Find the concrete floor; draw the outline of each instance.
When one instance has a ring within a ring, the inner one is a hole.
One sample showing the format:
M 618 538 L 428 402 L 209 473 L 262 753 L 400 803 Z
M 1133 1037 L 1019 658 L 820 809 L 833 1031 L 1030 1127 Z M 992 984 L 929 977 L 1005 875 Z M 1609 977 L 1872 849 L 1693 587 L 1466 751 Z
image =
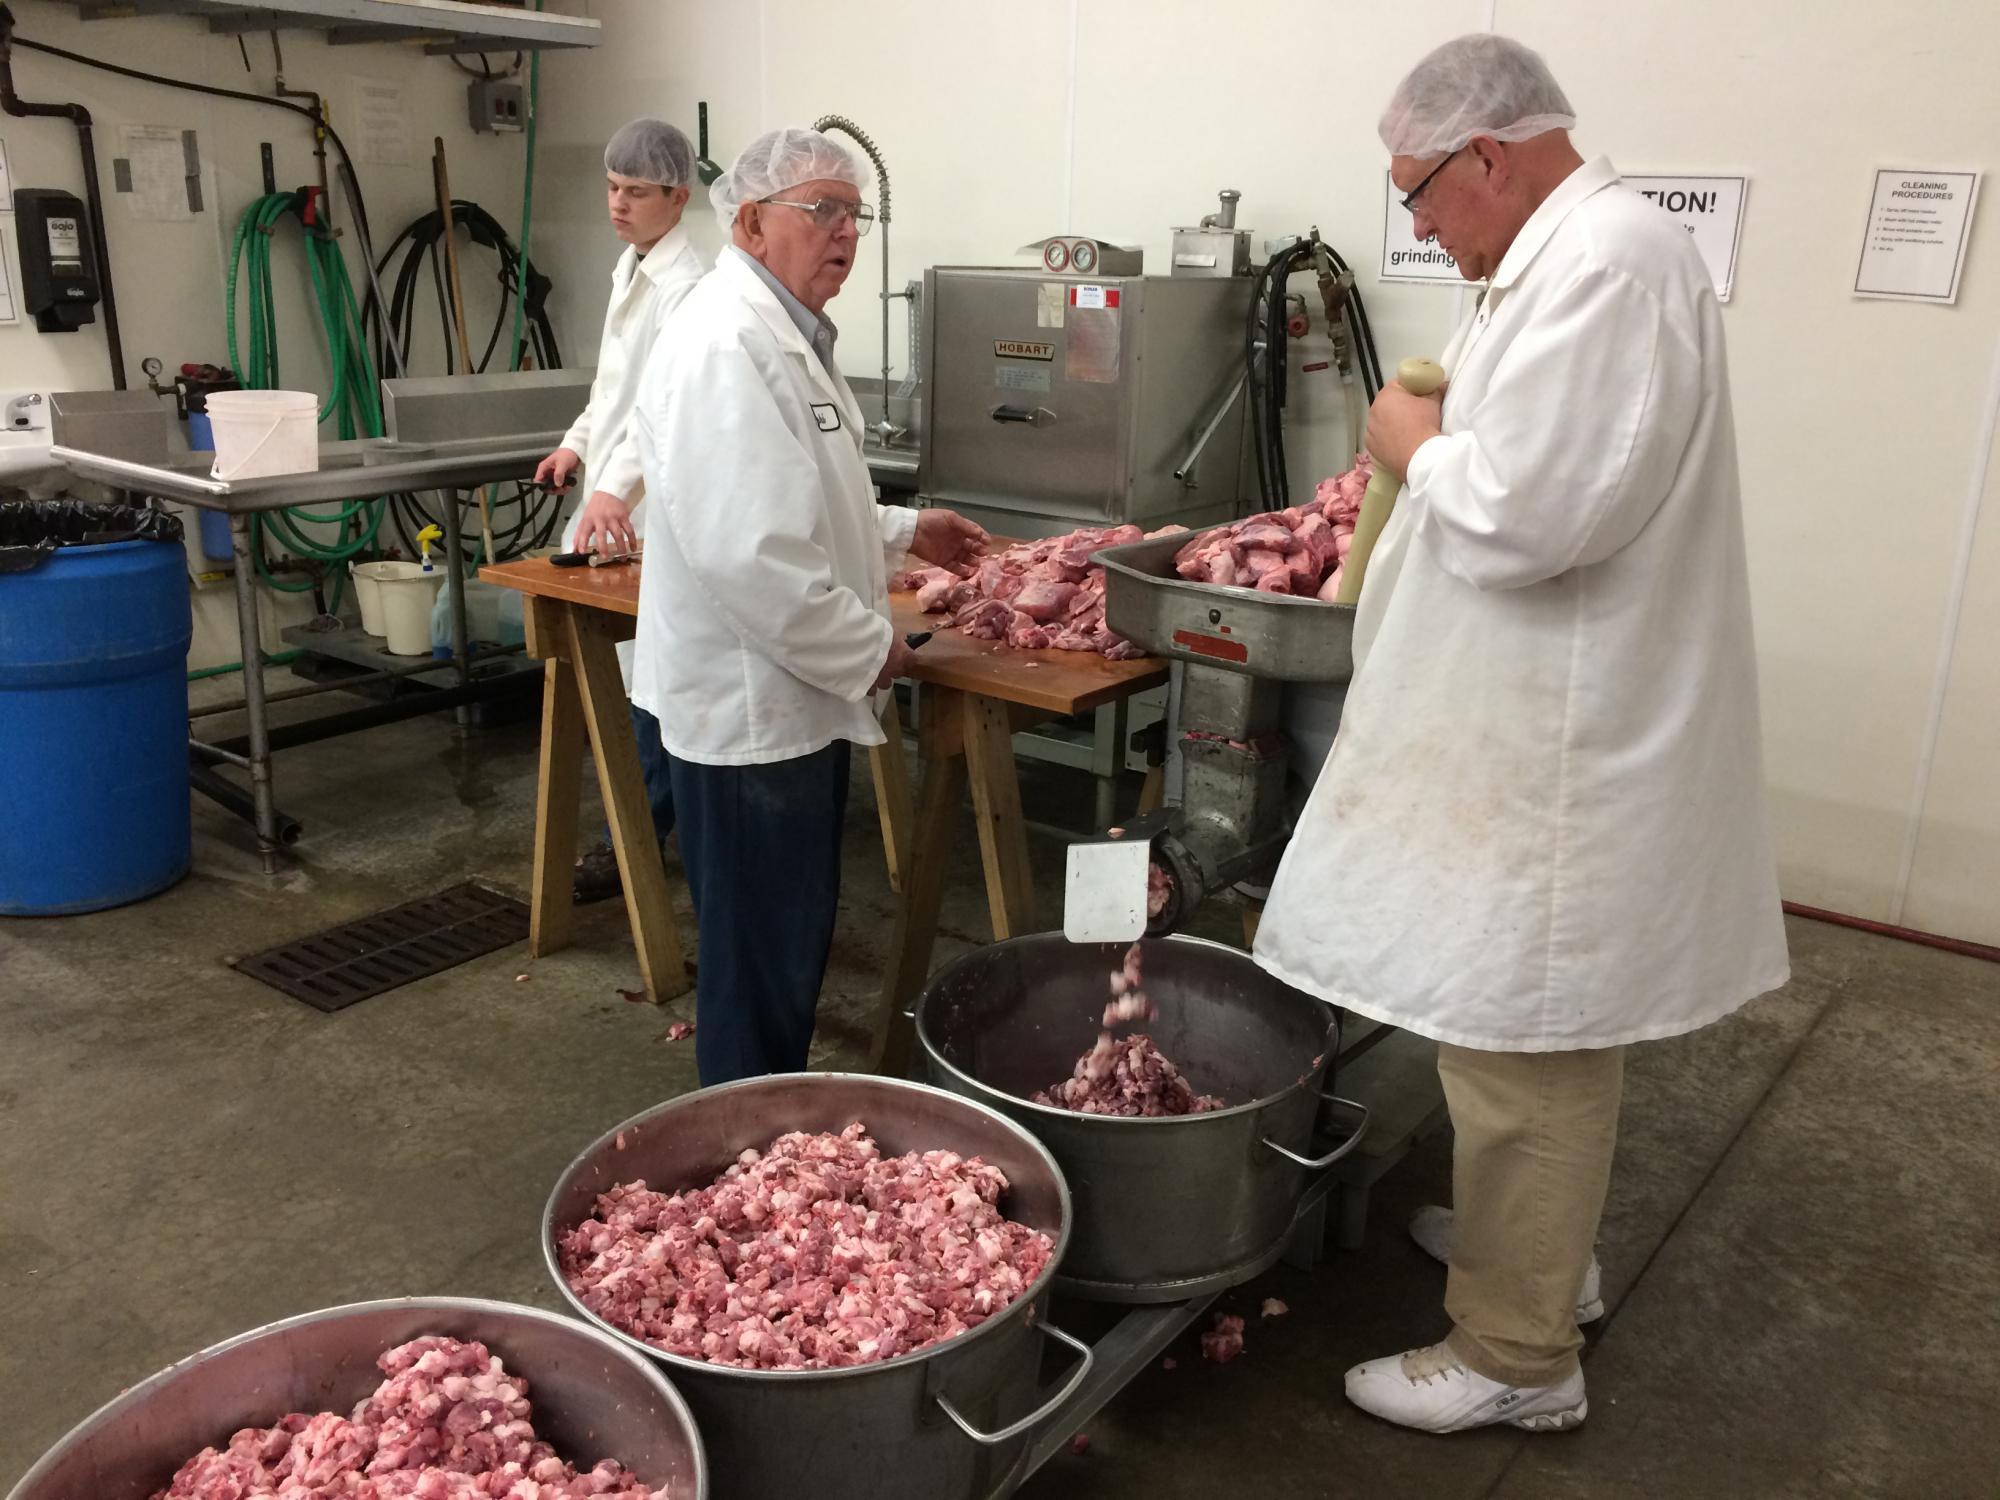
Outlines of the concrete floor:
M 195 874 L 167 894 L 115 913 L 0 925 L 0 1486 L 103 1400 L 173 1359 L 261 1322 L 337 1302 L 404 1293 L 472 1294 L 557 1306 L 539 1261 L 536 1230 L 546 1189 L 582 1143 L 629 1114 L 694 1085 L 692 1045 L 659 1040 L 667 1021 L 692 1015 L 691 995 L 661 1011 L 619 998 L 638 978 L 618 905 L 583 911 L 575 949 L 531 966 L 518 946 L 326 1017 L 224 967 L 223 960 L 475 876 L 523 889 L 530 851 L 535 739 L 527 724 L 460 735 L 441 717 L 286 753 L 279 762 L 280 803 L 308 827 L 289 874 L 263 878 L 242 827 L 197 798 Z M 1442 1335 L 1442 1274 L 1401 1232 L 1410 1209 L 1447 1195 L 1449 1134 L 1422 1145 L 1376 1190 L 1367 1245 L 1308 1275 L 1280 1269 L 1227 1298 L 1252 1316 L 1246 1357 L 1224 1369 L 1202 1364 L 1188 1335 L 1174 1371 L 1154 1368 L 1092 1424 L 1089 1455 L 1057 1459 L 1024 1492 L 1035 1497 L 1422 1496 L 1433 1500 L 1749 1496 L 2000 1496 L 2000 969 L 1816 924 L 1793 924 L 1793 985 L 1706 1032 L 1635 1051 L 1602 1250 L 1610 1315 L 1591 1332 L 1589 1423 L 1575 1435 L 1530 1437 L 1507 1429 L 1429 1439 L 1367 1419 L 1341 1399 L 1339 1374 L 1348 1364 Z M 893 921 L 864 773 L 852 812 L 846 885 L 814 1064 L 855 1065 Z M 965 853 L 947 898 L 939 962 L 985 939 L 985 912 L 968 820 Z M 1041 770 L 1025 778 L 1029 815 L 1082 827 L 1090 801 L 1085 777 Z M 1059 840 L 1035 836 L 1045 925 L 1058 926 Z M 1288 1319 L 1256 1322 L 1264 1295 L 1290 1302 Z

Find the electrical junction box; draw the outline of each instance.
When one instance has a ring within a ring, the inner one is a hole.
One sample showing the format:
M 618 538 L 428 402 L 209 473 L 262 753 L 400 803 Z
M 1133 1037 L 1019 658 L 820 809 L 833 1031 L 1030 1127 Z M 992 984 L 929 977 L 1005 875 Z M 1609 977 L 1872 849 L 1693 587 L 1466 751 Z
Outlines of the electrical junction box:
M 481 132 L 522 132 L 525 127 L 526 104 L 525 93 L 520 85 L 500 78 L 481 78 L 473 81 L 468 88 L 469 118 L 472 129 Z
M 59 190 L 17 188 L 13 193 L 24 305 L 41 332 L 74 331 L 93 322 L 100 291 L 96 277 L 89 226 L 83 203 L 73 195 Z

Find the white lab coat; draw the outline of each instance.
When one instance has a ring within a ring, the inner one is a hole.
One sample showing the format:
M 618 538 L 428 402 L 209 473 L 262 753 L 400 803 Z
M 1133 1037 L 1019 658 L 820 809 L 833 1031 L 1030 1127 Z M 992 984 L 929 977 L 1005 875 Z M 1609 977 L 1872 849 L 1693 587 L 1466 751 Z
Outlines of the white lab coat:
M 1790 977 L 1763 788 L 1757 688 L 1735 445 L 1719 306 L 1702 262 L 1677 223 L 1621 184 L 1604 159 L 1580 168 L 1531 216 L 1442 358 L 1450 376 L 1440 437 L 1423 444 L 1371 562 L 1355 625 L 1356 671 L 1336 741 L 1280 867 L 1255 945 L 1256 960 L 1277 977 L 1364 1015 L 1469 1048 L 1527 1052 L 1602 1047 L 1683 1033 L 1717 1019 Z
M 665 749 L 685 761 L 724 765 L 767 763 L 811 754 L 837 739 L 870 746 L 884 741 L 870 698 L 892 638 L 887 589 L 889 566 L 908 548 L 917 520 L 915 511 L 878 507 L 863 451 L 863 416 L 844 378 L 824 366 L 784 307 L 748 263 L 727 253 L 679 307 L 671 333 L 649 365 L 635 410 L 635 431 L 653 523 L 644 554 L 633 700 L 660 719 Z
M 702 262 L 683 227 L 678 224 L 641 258 L 636 248 L 628 245 L 614 267 L 597 365 L 588 402 L 560 443 L 584 458 L 582 496 L 602 489 L 632 504 L 631 520 L 634 534 L 643 537 L 645 529 L 644 487 L 630 418 L 649 353 L 663 323 L 704 274 Z M 625 686 L 631 692 L 635 656 L 633 642 L 618 642 L 617 651 Z M 581 501 L 563 526 L 562 550 L 574 550 L 583 505 Z
M 603 489 L 635 506 L 634 531 L 643 534 L 644 486 L 630 419 L 648 357 L 663 323 L 706 271 L 683 226 L 677 225 L 642 257 L 628 245 L 614 267 L 596 371 L 587 404 L 560 443 L 583 457 L 586 471 L 583 494 Z M 564 534 L 565 551 L 573 545 L 577 517 L 571 516 Z

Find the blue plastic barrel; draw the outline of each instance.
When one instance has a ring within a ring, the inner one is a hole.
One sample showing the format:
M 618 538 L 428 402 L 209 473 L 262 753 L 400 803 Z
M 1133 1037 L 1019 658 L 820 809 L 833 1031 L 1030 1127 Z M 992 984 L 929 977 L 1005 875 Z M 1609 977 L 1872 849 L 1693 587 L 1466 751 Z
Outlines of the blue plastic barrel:
M 133 902 L 170 886 L 187 872 L 191 859 L 186 662 L 192 631 L 184 552 L 178 545 L 137 540 L 63 547 L 29 572 L 0 573 L 0 915 L 51 915 L 86 912 Z

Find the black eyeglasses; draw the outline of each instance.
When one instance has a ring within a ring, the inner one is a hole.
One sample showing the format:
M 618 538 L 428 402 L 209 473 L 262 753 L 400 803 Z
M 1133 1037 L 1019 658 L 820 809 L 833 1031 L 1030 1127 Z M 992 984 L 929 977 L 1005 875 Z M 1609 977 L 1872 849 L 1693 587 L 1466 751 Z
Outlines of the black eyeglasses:
M 851 219 L 855 225 L 857 236 L 866 236 L 876 219 L 876 210 L 870 204 L 835 198 L 822 198 L 809 203 L 773 198 L 756 200 L 763 204 L 792 207 L 810 214 L 818 228 L 828 233 L 835 232 L 844 219 Z
M 1415 214 L 1417 201 L 1437 175 L 1465 148 L 1462 146 L 1449 154 L 1434 168 L 1408 193 L 1401 198 L 1401 206 L 1408 212 Z

